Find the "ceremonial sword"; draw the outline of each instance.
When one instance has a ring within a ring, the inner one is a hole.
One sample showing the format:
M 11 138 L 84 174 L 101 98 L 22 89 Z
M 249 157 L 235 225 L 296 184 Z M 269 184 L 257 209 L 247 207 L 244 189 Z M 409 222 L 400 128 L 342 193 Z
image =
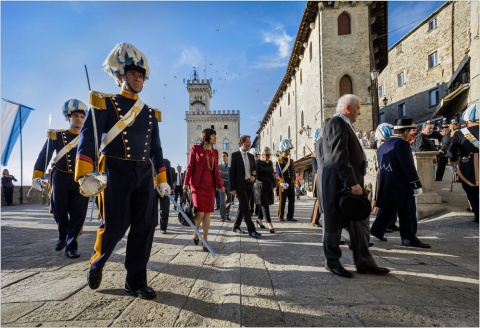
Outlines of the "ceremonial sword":
M 202 236 L 194 224 L 188 217 L 183 210 L 170 194 L 166 193 L 166 195 L 177 208 L 187 222 L 192 228 L 199 238 L 203 243 L 203 244 L 209 251 L 212 255 L 214 257 L 216 257 L 216 253 Z

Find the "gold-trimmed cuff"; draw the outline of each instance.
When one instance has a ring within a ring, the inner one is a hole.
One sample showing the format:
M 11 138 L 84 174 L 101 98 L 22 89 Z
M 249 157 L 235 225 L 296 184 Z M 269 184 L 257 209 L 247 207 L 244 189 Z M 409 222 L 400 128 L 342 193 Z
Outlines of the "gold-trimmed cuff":
M 74 178 L 77 183 L 78 181 L 78 179 L 84 176 L 89 173 L 93 172 L 94 169 L 92 164 L 83 160 L 79 159 L 76 161 L 75 170 L 75 176 Z
M 44 176 L 44 172 L 42 171 L 34 170 L 32 179 L 39 178 L 43 178 Z
M 166 170 L 161 172 L 156 175 L 156 183 L 158 184 L 163 182 L 167 182 Z

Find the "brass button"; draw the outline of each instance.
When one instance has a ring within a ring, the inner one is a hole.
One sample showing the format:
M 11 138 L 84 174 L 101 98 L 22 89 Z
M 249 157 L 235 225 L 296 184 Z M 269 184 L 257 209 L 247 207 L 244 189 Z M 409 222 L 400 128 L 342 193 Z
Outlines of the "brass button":
M 145 159 L 145 157 L 142 157 L 142 159 Z
M 147 150 L 144 150 L 144 152 L 147 152 Z
M 148 129 L 147 132 L 150 132 L 151 130 L 152 129 Z
M 120 118 L 123 118 L 123 115 L 119 115 Z
M 146 135 L 146 139 L 147 138 L 150 136 Z
M 125 135 L 128 133 L 125 131 L 122 133 Z
M 115 101 L 115 105 L 118 105 L 117 101 L 116 103 Z
M 130 147 L 127 147 L 127 150 L 130 150 Z
M 148 143 L 145 143 L 145 145 L 148 145 Z
M 150 118 L 153 116 L 149 115 L 149 119 Z
M 117 108 L 118 111 L 121 111 L 121 108 Z
M 129 158 L 132 156 L 129 154 L 126 156 Z
M 151 123 L 153 122 L 149 122 L 149 125 L 153 124 Z
M 126 138 L 125 142 L 128 143 L 128 140 Z

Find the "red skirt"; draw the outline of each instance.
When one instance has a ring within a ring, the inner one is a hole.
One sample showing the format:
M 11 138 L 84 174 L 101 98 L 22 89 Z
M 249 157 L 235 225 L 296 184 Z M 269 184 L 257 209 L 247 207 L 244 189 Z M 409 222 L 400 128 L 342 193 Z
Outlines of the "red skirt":
M 193 200 L 194 207 L 196 212 L 204 212 L 209 213 L 214 212 L 215 191 L 214 172 L 205 165 L 200 180 L 199 185 L 195 186 L 191 185 L 192 196 Z

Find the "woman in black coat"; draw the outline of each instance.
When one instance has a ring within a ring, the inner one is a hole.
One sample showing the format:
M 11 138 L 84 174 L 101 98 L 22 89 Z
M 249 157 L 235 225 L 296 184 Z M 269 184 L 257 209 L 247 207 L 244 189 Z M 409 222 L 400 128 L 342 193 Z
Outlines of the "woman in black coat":
M 275 176 L 272 162 L 270 160 L 272 155 L 270 147 L 264 147 L 261 156 L 261 160 L 256 160 L 257 170 L 257 177 L 254 185 L 255 203 L 261 206 L 261 210 L 258 215 L 257 226 L 265 228 L 262 222 L 263 216 L 266 219 L 270 233 L 274 233 L 275 231 L 271 220 L 269 208 L 274 202 L 274 195 L 273 190 L 275 186 Z
M 12 180 L 17 181 L 13 175 L 10 175 L 8 170 L 4 168 L 2 178 L 2 183 L 3 191 L 5 199 L 7 206 L 13 206 L 13 196 L 14 186 Z

